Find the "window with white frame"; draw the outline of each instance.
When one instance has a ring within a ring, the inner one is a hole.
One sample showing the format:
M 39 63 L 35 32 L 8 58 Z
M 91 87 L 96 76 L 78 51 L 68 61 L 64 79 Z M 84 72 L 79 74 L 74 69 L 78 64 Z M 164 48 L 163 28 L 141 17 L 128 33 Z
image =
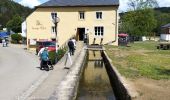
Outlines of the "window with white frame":
M 85 12 L 83 11 L 79 11 L 79 19 L 84 20 L 85 18 Z
M 55 12 L 53 12 L 52 11 L 51 16 L 53 19 L 56 18 L 57 18 L 57 13 Z
M 95 36 L 103 36 L 104 34 L 104 27 L 102 26 L 98 26 L 94 27 L 95 32 Z
M 52 29 L 52 34 L 55 34 L 56 33 L 56 29 L 55 26 L 52 26 L 51 31 Z
M 102 12 L 96 12 L 96 19 L 102 19 Z

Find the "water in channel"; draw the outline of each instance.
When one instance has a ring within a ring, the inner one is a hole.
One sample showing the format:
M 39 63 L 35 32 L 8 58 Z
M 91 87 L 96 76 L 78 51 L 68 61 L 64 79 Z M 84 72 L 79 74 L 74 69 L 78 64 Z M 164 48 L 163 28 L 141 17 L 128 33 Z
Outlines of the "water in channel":
M 80 82 L 79 89 L 78 93 L 77 100 L 116 100 L 114 94 L 114 93 L 111 86 L 108 75 L 105 68 L 104 63 L 103 63 L 101 55 L 99 51 L 89 51 L 87 62 L 87 63 L 83 72 L 82 75 Z

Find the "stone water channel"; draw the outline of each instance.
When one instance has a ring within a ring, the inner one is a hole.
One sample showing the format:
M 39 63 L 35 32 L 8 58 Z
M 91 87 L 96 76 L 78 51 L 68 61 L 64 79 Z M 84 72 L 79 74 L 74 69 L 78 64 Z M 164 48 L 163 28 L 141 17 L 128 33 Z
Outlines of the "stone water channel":
M 80 80 L 78 92 L 76 100 L 116 100 L 115 97 L 107 72 L 104 64 L 102 59 L 101 52 L 99 51 L 88 51 L 87 57 L 87 61 L 84 67 L 84 71 L 83 72 Z

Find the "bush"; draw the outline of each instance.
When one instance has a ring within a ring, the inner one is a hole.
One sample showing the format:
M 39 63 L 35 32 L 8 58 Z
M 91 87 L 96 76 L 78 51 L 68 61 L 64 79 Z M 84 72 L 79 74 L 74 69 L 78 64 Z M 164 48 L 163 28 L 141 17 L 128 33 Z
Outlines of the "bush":
M 12 41 L 10 42 L 15 43 L 21 43 L 19 42 L 23 39 L 22 38 L 21 34 L 12 34 L 11 37 Z
M 66 48 L 62 49 L 59 49 L 57 53 L 57 55 L 55 51 L 50 51 L 49 53 L 49 57 L 54 65 L 56 63 L 56 59 L 58 61 L 63 57 L 67 50 Z
M 63 57 L 66 52 L 67 49 L 65 48 L 63 49 L 59 49 L 56 56 L 57 56 L 57 61 L 58 61 Z
M 56 54 L 56 52 L 54 51 L 50 51 L 49 53 L 49 57 L 51 60 L 53 64 L 55 64 Z

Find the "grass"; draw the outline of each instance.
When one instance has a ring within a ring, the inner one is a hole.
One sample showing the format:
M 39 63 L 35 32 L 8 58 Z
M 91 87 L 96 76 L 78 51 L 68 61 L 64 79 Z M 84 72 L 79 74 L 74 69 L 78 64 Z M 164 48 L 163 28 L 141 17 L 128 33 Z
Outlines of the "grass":
M 134 44 L 130 44 L 130 47 L 122 47 L 106 46 L 106 51 L 112 60 L 113 66 L 114 64 L 123 76 L 130 78 L 134 78 L 143 77 L 155 79 L 170 79 L 170 50 L 157 50 L 156 48 L 157 42 L 152 41 L 149 41 L 145 42 L 135 42 Z

